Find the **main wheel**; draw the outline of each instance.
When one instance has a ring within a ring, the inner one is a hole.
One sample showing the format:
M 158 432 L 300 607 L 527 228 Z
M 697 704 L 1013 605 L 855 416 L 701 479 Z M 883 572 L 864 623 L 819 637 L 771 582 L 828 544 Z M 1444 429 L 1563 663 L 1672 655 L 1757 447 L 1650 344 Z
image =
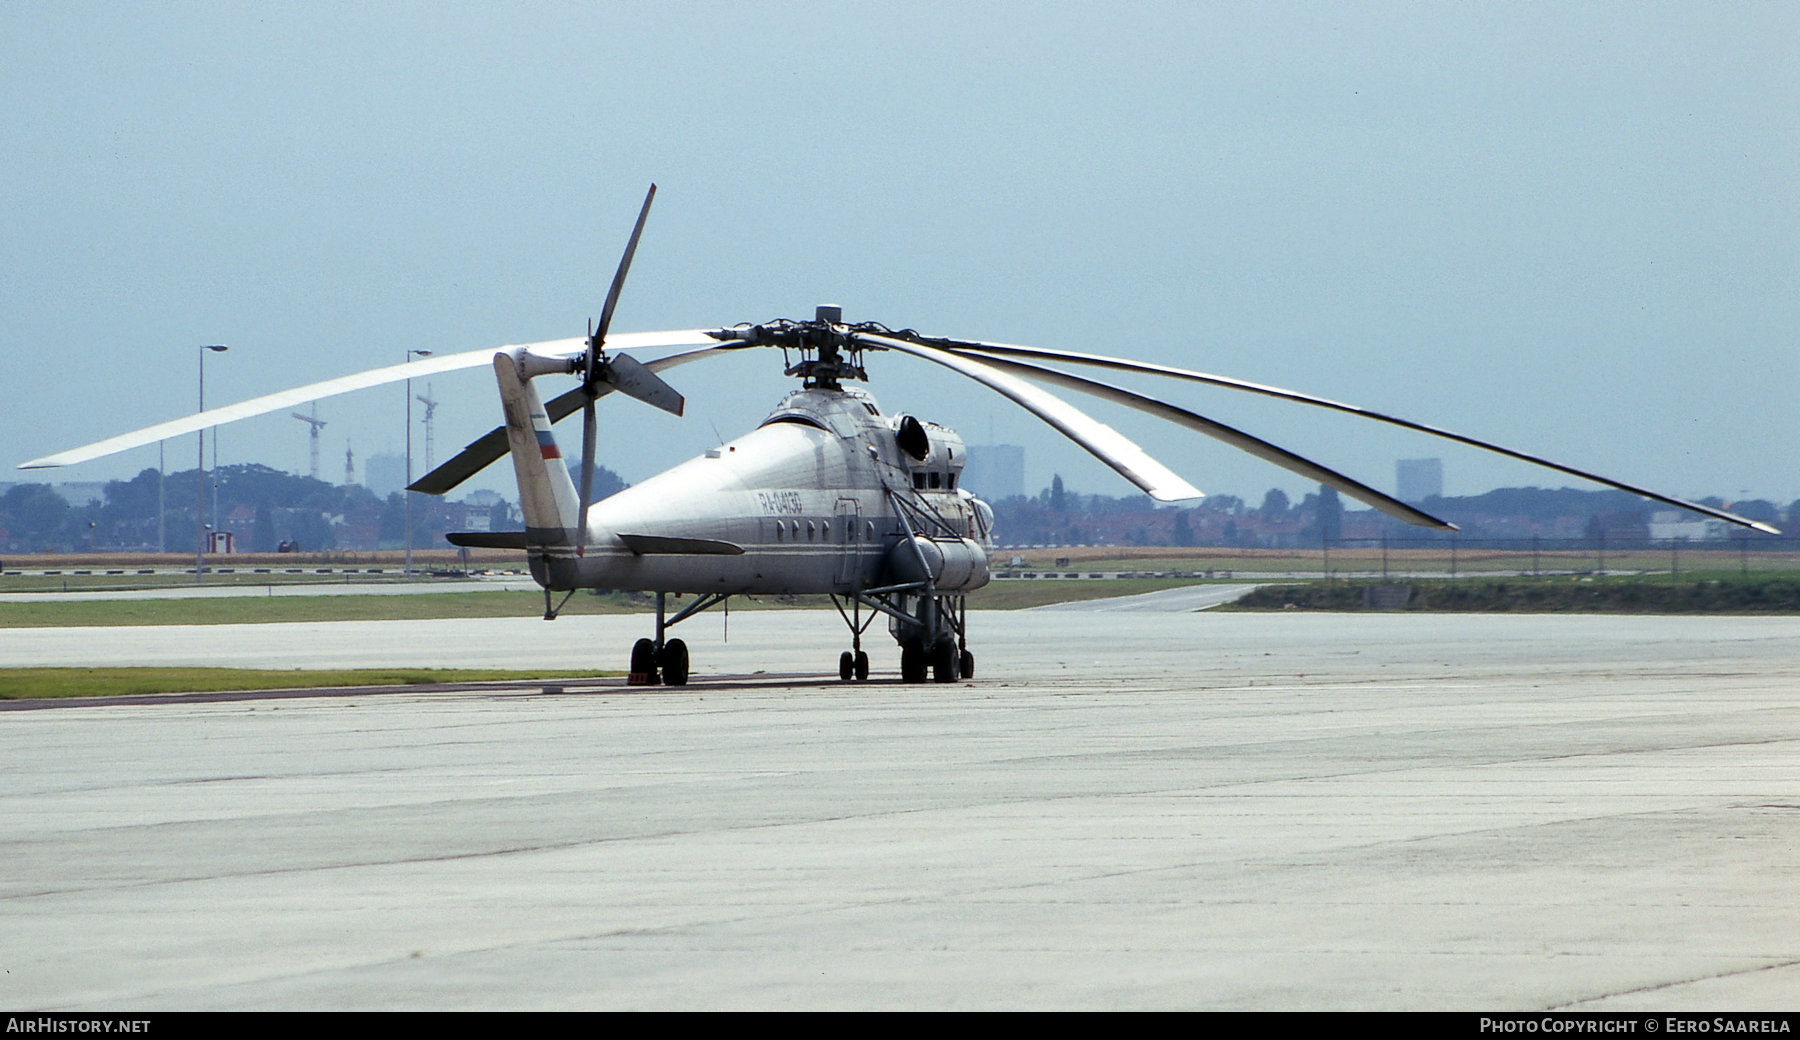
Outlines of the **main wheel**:
M 870 667 L 869 659 L 866 652 L 858 650 L 854 653 L 853 666 L 854 676 L 857 681 L 864 681 L 868 678 Z
M 840 655 L 839 664 L 839 676 L 841 681 L 850 681 L 855 669 L 855 660 L 853 654 L 849 651 L 845 651 Z
M 934 646 L 931 657 L 931 661 L 934 680 L 939 683 L 951 683 L 957 681 L 959 661 L 955 643 L 949 640 L 944 640 Z
M 642 638 L 634 644 L 631 654 L 628 685 L 655 685 L 659 683 L 659 679 L 654 642 L 647 638 Z
M 671 686 L 686 686 L 689 670 L 689 658 L 688 651 L 683 640 L 678 638 L 667 641 L 660 656 L 660 664 L 664 683 Z
M 916 683 L 925 681 L 927 669 L 926 655 L 922 647 L 916 642 L 909 642 L 903 648 L 901 659 L 901 670 L 903 682 Z

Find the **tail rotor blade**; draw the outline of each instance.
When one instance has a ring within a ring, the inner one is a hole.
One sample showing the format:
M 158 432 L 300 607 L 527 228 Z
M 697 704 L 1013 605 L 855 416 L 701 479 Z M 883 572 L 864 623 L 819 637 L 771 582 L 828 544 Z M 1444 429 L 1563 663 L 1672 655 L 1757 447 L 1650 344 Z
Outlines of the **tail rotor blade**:
M 656 186 L 653 182 L 650 186 L 626 249 L 609 290 L 594 337 L 597 346 L 603 341 L 609 328 L 623 284 L 634 256 L 652 202 L 656 192 Z
M 643 365 L 627 357 L 608 359 L 603 352 L 605 338 L 656 192 L 656 185 L 651 183 L 627 245 L 608 292 L 597 326 L 590 327 L 586 348 L 579 363 L 583 414 L 583 447 L 576 540 L 577 556 L 584 555 L 588 531 L 588 512 L 592 504 L 592 488 L 597 442 L 596 399 L 601 393 L 601 385 L 606 384 L 679 415 L 685 405 L 681 396 Z
M 604 382 L 617 390 L 680 417 L 684 409 L 684 397 L 648 368 L 628 355 L 620 354 L 608 360 L 603 373 Z
M 588 529 L 588 512 L 592 503 L 592 482 L 594 473 L 597 436 L 597 428 L 594 395 L 588 394 L 583 405 L 583 450 L 577 525 L 576 547 L 578 556 L 584 555 Z

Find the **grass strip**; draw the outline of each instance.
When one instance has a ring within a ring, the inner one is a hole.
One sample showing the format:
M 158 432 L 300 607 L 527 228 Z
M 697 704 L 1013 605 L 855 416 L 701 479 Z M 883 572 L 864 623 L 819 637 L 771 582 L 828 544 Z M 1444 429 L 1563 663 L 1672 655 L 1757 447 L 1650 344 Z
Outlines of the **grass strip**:
M 1583 578 L 1556 577 L 1505 579 L 1422 580 L 1386 583 L 1388 587 L 1404 587 L 1411 592 L 1403 606 L 1388 609 L 1406 612 L 1684 614 L 1800 614 L 1800 579 L 1775 577 L 1677 579 L 1666 576 Z M 1351 611 L 1374 609 L 1379 596 L 1368 591 L 1385 583 L 1356 581 L 1325 581 L 1263 586 L 1223 609 Z
M 400 595 L 264 596 L 176 599 L 64 601 L 37 603 L 0 603 L 0 628 L 145 626 L 521 617 L 542 617 L 543 597 L 538 591 L 464 593 L 427 593 Z M 1130 595 L 1199 583 L 1194 579 L 998 580 L 968 596 L 971 609 L 1017 609 L 1063 602 Z M 609 593 L 602 595 L 576 594 L 561 611 L 568 615 L 647 613 L 654 610 L 654 597 L 648 594 Z M 829 597 L 821 596 L 733 596 L 731 610 L 796 608 L 832 609 Z M 672 598 L 671 609 L 687 601 Z
M 416 685 L 458 682 L 532 681 L 556 678 L 587 678 L 623 674 L 619 672 L 401 668 L 329 670 L 264 670 L 198 667 L 135 667 L 89 668 L 54 667 L 0 669 L 0 700 L 47 698 L 96 697 L 172 693 L 202 693 L 226 691 Z
M 520 617 L 542 616 L 542 593 L 497 591 L 468 593 L 430 593 L 399 595 L 276 596 L 270 597 L 249 596 L 217 598 L 67 601 L 36 603 L 0 603 L 0 628 L 175 625 Z M 579 595 L 572 597 L 563 612 L 572 615 L 635 612 L 653 608 L 620 595 L 599 596 Z

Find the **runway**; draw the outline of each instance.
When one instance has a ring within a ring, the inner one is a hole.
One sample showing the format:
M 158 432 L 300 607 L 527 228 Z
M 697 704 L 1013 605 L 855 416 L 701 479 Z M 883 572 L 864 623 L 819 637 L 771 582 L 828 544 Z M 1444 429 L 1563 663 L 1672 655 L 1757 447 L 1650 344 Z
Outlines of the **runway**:
M 1782 1010 L 1800 993 L 1800 706 L 1800 619 L 1078 611 L 972 614 L 978 678 L 949 686 L 826 680 L 847 638 L 835 613 L 755 611 L 688 622 L 696 684 L 685 689 L 507 689 L 0 712 L 0 1005 L 29 1009 L 502 1008 L 1031 1008 Z M 619 668 L 645 617 L 0 631 L 3 664 L 217 663 L 272 667 L 418 664 Z M 896 668 L 891 642 L 870 632 L 876 671 Z

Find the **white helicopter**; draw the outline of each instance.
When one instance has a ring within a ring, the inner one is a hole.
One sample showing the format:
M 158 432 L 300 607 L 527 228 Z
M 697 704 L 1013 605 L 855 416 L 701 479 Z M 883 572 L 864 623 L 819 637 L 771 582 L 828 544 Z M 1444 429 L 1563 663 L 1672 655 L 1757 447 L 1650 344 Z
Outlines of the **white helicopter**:
M 974 675 L 974 657 L 968 647 L 965 596 L 988 582 L 994 512 L 961 484 L 965 443 L 950 429 L 906 415 L 885 415 L 870 394 L 844 383 L 865 380 L 864 351 L 898 351 L 937 363 L 998 392 L 1030 411 L 1161 502 L 1200 498 L 1201 493 L 1121 434 L 1028 381 L 1074 390 L 1151 414 L 1233 445 L 1416 526 L 1453 531 L 1456 526 L 1271 443 L 1155 398 L 1039 364 L 1047 361 L 1169 377 L 1333 409 L 1488 450 L 1759 531 L 1780 533 L 1765 524 L 1456 433 L 1290 390 L 1126 359 L 1029 347 L 929 337 L 872 323 L 845 324 L 836 306 L 820 306 L 811 321 L 782 320 L 723 328 L 608 336 L 611 319 L 657 188 L 651 185 L 595 328 L 588 336 L 424 358 L 217 408 L 25 463 L 22 469 L 68 465 L 352 390 L 486 364 L 495 370 L 505 422 L 409 487 L 441 495 L 508 453 L 513 458 L 525 531 L 450 534 L 453 545 L 525 550 L 550 621 L 577 590 L 599 588 L 654 592 L 657 606 L 653 636 L 638 640 L 629 657 L 632 683 L 686 685 L 690 671 L 686 645 L 666 632 L 680 622 L 740 594 L 828 594 L 851 633 L 851 647 L 839 656 L 839 679 L 867 679 L 870 668 L 861 635 L 881 615 L 901 649 L 902 680 L 950 682 Z M 597 503 L 591 497 L 597 438 L 596 401 L 615 390 L 679 415 L 685 404 L 659 373 L 704 358 L 755 347 L 782 349 L 786 374 L 803 380 L 756 430 Z M 580 488 L 562 460 L 551 426 L 578 409 L 584 413 Z M 580 383 L 545 405 L 534 384 L 539 377 L 574 375 Z M 611 347 L 641 351 L 680 349 L 641 363 Z M 664 609 L 670 593 L 697 597 L 672 617 Z

